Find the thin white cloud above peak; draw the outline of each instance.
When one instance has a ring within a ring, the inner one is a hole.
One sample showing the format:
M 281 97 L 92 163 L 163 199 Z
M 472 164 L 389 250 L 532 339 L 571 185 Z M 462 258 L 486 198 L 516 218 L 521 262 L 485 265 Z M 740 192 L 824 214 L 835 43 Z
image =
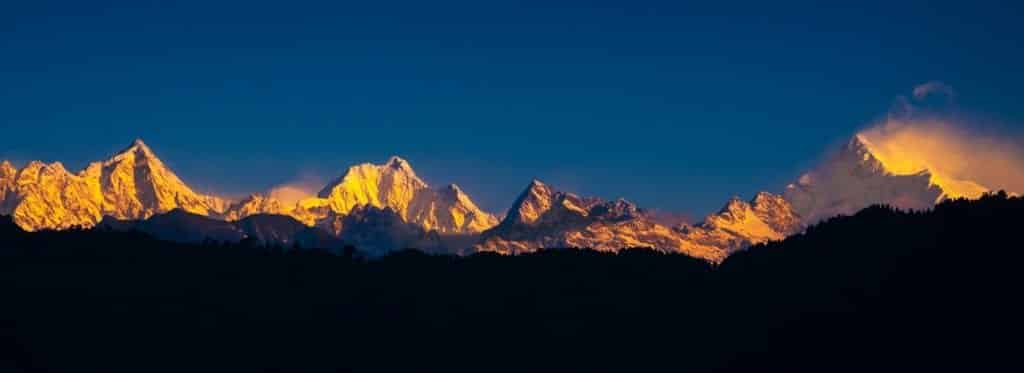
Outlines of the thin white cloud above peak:
M 952 87 L 940 81 L 930 81 L 925 83 L 915 86 L 912 93 L 914 99 L 920 101 L 933 96 L 941 96 L 948 100 L 952 100 L 954 96 L 954 91 Z

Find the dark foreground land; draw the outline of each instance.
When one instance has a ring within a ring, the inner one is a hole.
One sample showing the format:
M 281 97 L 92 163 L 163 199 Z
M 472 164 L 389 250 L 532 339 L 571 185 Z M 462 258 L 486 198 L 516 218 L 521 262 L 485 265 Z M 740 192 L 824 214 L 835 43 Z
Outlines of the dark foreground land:
M 22 233 L 8 220 L 0 223 L 0 372 L 169 371 L 477 371 L 924 371 L 941 368 L 968 371 L 1012 371 L 1019 370 L 1021 269 L 1024 199 L 995 195 L 976 201 L 949 201 L 926 213 L 908 213 L 877 206 L 850 217 L 836 218 L 782 242 L 753 247 L 716 266 L 683 256 L 634 249 L 615 254 L 576 250 L 555 250 L 514 257 L 483 255 L 460 258 L 403 252 L 376 261 L 308 252 L 268 252 L 238 247 L 182 245 L 156 241 L 137 234 L 94 231 Z

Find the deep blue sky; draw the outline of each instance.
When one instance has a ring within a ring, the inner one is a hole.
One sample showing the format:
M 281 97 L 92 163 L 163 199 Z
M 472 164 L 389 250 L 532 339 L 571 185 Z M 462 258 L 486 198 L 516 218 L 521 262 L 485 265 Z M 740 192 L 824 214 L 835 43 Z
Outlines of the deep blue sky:
M 628 198 L 646 206 L 700 215 L 719 208 L 732 194 L 749 198 L 757 190 L 777 191 L 837 143 L 886 112 L 895 97 L 926 81 L 940 80 L 956 88 L 959 104 L 1009 123 L 1024 123 L 1020 91 L 1024 84 L 1024 19 L 1021 2 L 987 3 L 959 1 L 948 4 L 897 2 L 826 7 L 763 1 L 751 4 L 685 5 L 683 1 L 391 2 L 239 2 L 99 1 L 12 1 L 0 6 L 0 158 L 60 160 L 74 169 L 107 156 L 140 136 L 188 182 L 201 190 L 232 194 L 264 189 L 309 173 L 332 179 L 352 164 L 401 154 L 430 184 L 458 183 L 490 211 L 503 211 L 534 176 L 581 194 Z

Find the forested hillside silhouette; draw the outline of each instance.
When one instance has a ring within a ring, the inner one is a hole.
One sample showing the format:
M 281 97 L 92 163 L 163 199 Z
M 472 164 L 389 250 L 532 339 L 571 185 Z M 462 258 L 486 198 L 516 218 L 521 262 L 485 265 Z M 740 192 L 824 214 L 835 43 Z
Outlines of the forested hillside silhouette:
M 616 254 L 581 250 L 550 250 L 515 257 L 481 254 L 465 257 L 431 256 L 410 249 L 368 262 L 351 250 L 338 256 L 312 249 L 298 250 L 212 243 L 187 245 L 158 241 L 142 234 L 99 230 L 23 233 L 7 217 L 0 225 L 0 371 L 51 372 L 114 371 L 451 371 L 838 371 L 1013 370 L 1020 327 L 1021 239 L 1024 199 L 999 193 L 973 201 L 947 201 L 926 212 L 904 212 L 877 205 L 850 216 L 830 219 L 784 241 L 750 247 L 717 266 L 692 258 L 633 248 Z

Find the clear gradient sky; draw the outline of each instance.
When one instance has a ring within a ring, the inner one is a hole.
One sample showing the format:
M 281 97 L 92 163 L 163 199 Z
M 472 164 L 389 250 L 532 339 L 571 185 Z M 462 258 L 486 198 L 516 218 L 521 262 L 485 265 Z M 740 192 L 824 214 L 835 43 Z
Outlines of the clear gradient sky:
M 854 2 L 846 7 L 764 1 L 741 4 L 717 0 L 715 6 L 687 5 L 685 1 L 326 1 L 322 2 L 54 1 L 8 1 L 0 6 L 0 158 L 58 160 L 75 169 L 107 156 L 140 136 L 188 183 L 203 191 L 234 195 L 261 190 L 308 175 L 328 180 L 356 162 L 383 162 L 392 153 L 405 157 L 430 184 L 457 183 L 489 211 L 502 212 L 534 176 L 569 191 L 609 198 L 623 196 L 645 206 L 700 215 L 719 208 L 732 194 L 749 198 L 758 190 L 779 191 L 827 150 L 888 111 L 896 97 L 925 81 L 940 80 L 956 89 L 958 104 L 1004 123 L 1024 123 L 1020 91 L 1024 84 L 1024 6 L 1021 2 Z

